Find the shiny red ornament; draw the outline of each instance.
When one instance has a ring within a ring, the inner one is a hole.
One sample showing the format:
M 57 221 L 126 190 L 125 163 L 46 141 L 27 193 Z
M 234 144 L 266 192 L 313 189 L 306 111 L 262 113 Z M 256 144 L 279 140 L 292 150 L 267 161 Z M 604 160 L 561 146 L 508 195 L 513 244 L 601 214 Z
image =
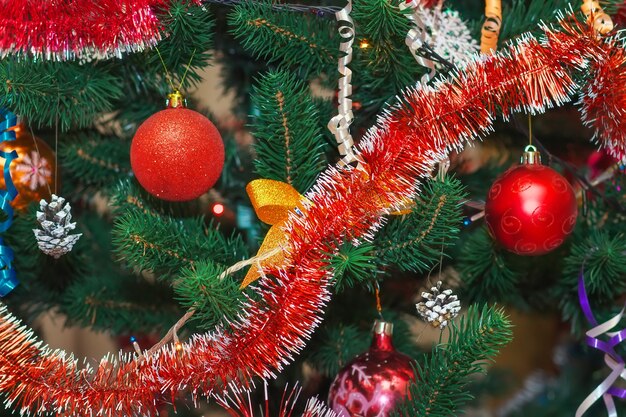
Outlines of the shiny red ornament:
M 328 402 L 333 411 L 340 417 L 385 417 L 389 416 L 397 404 L 406 397 L 409 383 L 414 377 L 411 358 L 395 350 L 392 341 L 393 324 L 386 322 L 376 321 L 374 325 L 373 340 L 369 350 L 358 356 L 346 365 L 339 373 L 331 385 Z
M 195 199 L 209 190 L 219 178 L 223 167 L 225 155 L 221 135 L 215 126 L 202 114 L 185 108 L 176 100 L 176 105 L 155 114 L 149 118 L 138 128 L 131 145 L 130 156 L 131 167 L 139 183 L 151 194 L 164 200 L 173 201 L 186 201 Z
M 508 250 L 519 255 L 542 255 L 559 247 L 573 230 L 577 216 L 577 201 L 572 187 L 561 175 L 552 169 L 541 164 L 539 152 L 526 151 L 524 155 L 522 164 L 511 168 L 499 177 L 490 188 L 485 207 L 485 220 L 492 236 Z

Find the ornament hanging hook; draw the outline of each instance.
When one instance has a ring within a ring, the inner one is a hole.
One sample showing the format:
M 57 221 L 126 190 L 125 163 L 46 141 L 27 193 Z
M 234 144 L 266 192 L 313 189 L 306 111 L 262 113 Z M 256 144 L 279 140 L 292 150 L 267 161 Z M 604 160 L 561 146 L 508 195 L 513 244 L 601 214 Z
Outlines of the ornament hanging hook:
M 197 50 L 195 47 L 193 51 L 186 66 L 186 68 L 178 86 L 179 87 L 175 87 L 172 81 L 172 77 L 163 58 L 161 53 L 157 46 L 154 47 L 158 55 L 165 72 L 167 81 L 173 93 L 174 92 L 179 92 L 183 85 L 189 70 L 192 62 Z
M 376 303 L 376 308 L 379 316 L 381 320 L 384 320 L 382 312 L 382 305 L 380 295 L 380 288 L 379 283 L 376 279 L 374 286 Z
M 166 74 L 166 79 L 173 93 L 177 91 L 172 82 L 171 75 L 166 65 L 158 47 L 155 44 L 155 49 L 158 55 Z
M 195 47 L 188 62 L 184 73 L 182 78 L 177 89 L 178 92 L 182 87 L 185 80 L 190 67 L 197 50 Z

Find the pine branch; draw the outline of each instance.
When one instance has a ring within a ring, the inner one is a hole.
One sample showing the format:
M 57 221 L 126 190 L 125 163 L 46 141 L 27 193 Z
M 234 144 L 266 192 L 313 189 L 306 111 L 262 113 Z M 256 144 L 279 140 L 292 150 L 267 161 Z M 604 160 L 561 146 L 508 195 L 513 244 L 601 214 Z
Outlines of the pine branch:
M 336 44 L 330 36 L 335 32 L 334 23 L 317 18 L 313 16 L 296 14 L 286 11 L 273 10 L 271 3 L 252 2 L 236 6 L 229 16 L 229 24 L 235 37 L 240 40 L 244 48 L 260 59 L 285 67 L 298 67 L 306 74 L 317 76 L 322 73 L 329 73 L 336 65 L 338 57 L 338 49 Z
M 130 214 L 116 219 L 113 244 L 117 246 L 117 252 L 121 260 L 126 260 L 130 265 L 137 266 L 142 270 L 149 270 L 160 271 L 167 270 L 171 273 L 185 266 L 193 266 L 198 259 L 188 252 L 173 233 L 180 232 L 178 223 L 170 220 L 158 226 L 145 222 L 146 219 L 136 214 Z
M 421 417 L 419 416 L 446 417 L 456 414 L 458 409 L 473 397 L 467 390 L 468 377 L 475 373 L 482 372 L 485 362 L 491 361 L 501 348 L 512 340 L 511 325 L 501 309 L 486 306 L 478 307 L 474 305 L 469 308 L 466 317 L 462 318 L 458 328 L 455 324 L 451 327 L 449 342 L 435 349 L 432 355 L 416 366 L 415 373 L 415 382 L 410 384 L 408 399 L 394 410 L 392 416 Z
M 458 259 L 459 272 L 464 284 L 464 296 L 471 302 L 479 300 L 483 302 L 495 301 L 502 302 L 509 302 L 518 298 L 517 287 L 521 277 L 519 272 L 511 268 L 510 257 L 488 234 L 484 226 L 471 234 L 464 240 Z
M 179 203 L 162 200 L 148 193 L 135 181 L 129 178 L 126 178 L 118 183 L 116 187 L 112 187 L 111 194 L 111 198 L 114 203 L 113 207 L 116 214 L 123 215 L 129 212 L 135 212 L 154 217 L 156 222 L 162 216 L 170 216 L 176 218 L 186 218 L 197 217 L 205 211 L 204 202 L 200 200 Z
M 133 182 L 124 180 L 114 191 L 113 199 L 118 216 L 115 222 L 113 232 L 113 251 L 122 259 L 138 270 L 149 270 L 165 277 L 177 276 L 182 268 L 194 266 L 199 260 L 210 260 L 220 264 L 229 265 L 248 257 L 246 248 L 240 236 L 233 234 L 230 238 L 226 237 L 211 223 L 206 225 L 203 218 L 181 216 L 185 211 L 185 205 L 170 204 L 148 195 Z
M 355 72 L 358 76 L 355 81 L 361 86 L 356 92 L 358 97 L 368 106 L 374 101 L 379 105 L 398 94 L 401 89 L 415 82 L 424 71 L 415 61 L 405 44 L 405 38 L 411 26 L 409 20 L 399 9 L 399 5 L 403 0 L 365 0 L 354 3 L 352 15 L 357 28 L 357 36 L 361 39 L 367 40 L 369 47 L 361 49 L 355 48 L 356 58 L 353 65 Z
M 183 312 L 172 300 L 172 290 L 166 285 L 150 283 L 122 273 L 118 271 L 107 274 L 94 274 L 74 283 L 64 292 L 61 311 L 67 315 L 69 323 L 74 323 L 97 330 L 110 331 L 115 334 L 132 333 L 151 333 L 168 327 L 175 322 Z
M 367 282 L 371 282 L 376 278 L 379 267 L 376 256 L 376 249 L 374 245 L 366 242 L 358 246 L 354 246 L 351 242 L 344 242 L 340 247 L 337 253 L 331 254 L 330 265 L 333 271 L 333 278 L 335 282 L 334 289 L 338 292 L 345 290 Z
M 401 216 L 391 216 L 388 223 L 377 236 L 373 244 L 365 243 L 357 247 L 350 242 L 344 242 L 339 248 L 339 252 L 332 255 L 330 266 L 334 269 L 336 291 L 341 291 L 347 287 L 351 287 L 375 278 L 383 265 L 394 265 L 404 271 L 426 271 L 441 260 L 442 252 L 454 244 L 460 232 L 461 216 L 461 202 L 465 197 L 465 192 L 460 181 L 447 177 L 444 181 L 429 181 L 424 186 L 424 191 L 409 214 Z
M 513 0 L 509 7 L 505 7 L 502 15 L 507 17 L 503 19 L 499 39 L 500 43 L 505 42 L 525 32 L 534 31 L 538 31 L 538 24 L 542 21 L 554 21 L 556 12 L 564 9 L 571 4 L 569 0 L 532 0 L 528 2 L 524 0 Z
M 313 338 L 307 347 L 310 353 L 306 356 L 306 360 L 317 370 L 329 377 L 334 377 L 346 364 L 357 356 L 367 351 L 372 339 L 370 323 L 360 327 L 352 324 L 345 325 L 346 315 L 334 310 L 333 314 L 329 314 L 329 319 L 339 319 L 339 323 L 326 324 Z M 386 321 L 394 323 L 394 344 L 397 350 L 411 357 L 418 357 L 421 353 L 415 343 L 415 339 L 408 323 L 402 319 L 402 313 L 389 309 L 385 309 L 384 316 Z M 365 309 L 359 309 L 358 317 L 370 317 L 376 314 L 373 308 L 370 312 L 366 307 Z M 347 308 L 353 307 L 355 302 L 363 302 L 362 298 L 353 299 L 351 303 L 345 303 Z M 336 300 L 336 304 L 346 300 Z M 354 318 L 353 322 L 360 321 Z
M 129 159 L 129 143 L 112 136 L 103 136 L 93 131 L 80 136 L 75 140 L 62 142 L 59 150 L 60 158 L 63 164 L 63 168 L 68 171 L 81 182 L 89 185 L 104 186 L 128 176 L 130 172 Z
M 157 215 L 153 212 L 145 213 L 138 211 L 130 211 L 116 219 L 113 231 L 113 240 L 114 250 L 119 258 L 138 270 L 150 270 L 157 274 L 159 278 L 164 278 L 177 276 L 182 268 L 193 268 L 199 260 L 211 260 L 218 263 L 229 265 L 243 259 L 242 254 L 246 253 L 244 244 L 240 237 L 227 238 L 218 230 L 210 225 L 205 227 L 201 218 L 181 219 L 163 215 Z
M 122 215 L 128 212 L 140 212 L 147 215 L 157 216 L 161 214 L 166 214 L 165 209 L 165 205 L 162 201 L 155 198 L 145 192 L 136 182 L 129 180 L 125 180 L 118 183 L 117 187 L 113 190 L 112 199 L 114 202 L 114 207 L 117 214 Z
M 199 321 L 202 328 L 213 329 L 217 323 L 235 320 L 240 311 L 245 300 L 245 294 L 239 287 L 240 281 L 228 276 L 221 280 L 220 276 L 226 268 L 209 261 L 200 261 L 191 268 L 185 268 L 173 286 L 179 303 L 188 309 L 193 308 L 195 312 L 193 319 Z
M 253 131 L 257 140 L 255 148 L 258 157 L 255 161 L 256 171 L 261 177 L 286 182 L 294 186 L 299 192 L 304 193 L 312 184 L 324 165 L 322 150 L 323 143 L 317 122 L 317 113 L 307 86 L 292 74 L 284 71 L 268 73 L 261 78 L 253 93 L 253 104 L 264 111 L 253 121 Z
M 66 130 L 74 126 L 82 127 L 90 125 L 98 114 L 113 110 L 113 102 L 122 97 L 122 80 L 110 74 L 111 64 L 81 64 L 74 62 L 35 61 L 23 58 L 6 58 L 0 61 L 0 107 L 5 107 L 27 118 L 31 124 L 39 127 L 59 125 L 60 129 Z
M 152 48 L 141 54 L 134 55 L 125 68 L 126 71 L 140 75 L 140 77 L 129 77 L 129 81 L 134 82 L 134 89 L 141 91 L 150 88 L 165 94 L 171 89 L 164 77 L 164 71 L 159 52 L 172 78 L 171 82 L 176 89 L 186 72 L 185 87 L 194 85 L 203 79 L 200 70 L 207 67 L 212 55 L 210 51 L 213 49 L 213 34 L 215 22 L 209 8 L 192 0 L 176 0 L 169 4 L 169 9 L 163 10 L 158 14 L 164 28 L 163 39 L 157 46 L 158 50 Z
M 392 216 L 388 224 L 376 239 L 376 256 L 383 263 L 397 265 L 401 270 L 410 271 L 425 271 L 430 269 L 432 265 L 439 261 L 444 249 L 454 244 L 460 231 L 459 227 L 461 223 L 461 203 L 465 196 L 465 192 L 461 183 L 457 179 L 447 178 L 443 181 L 430 181 L 425 184 L 422 195 L 416 201 L 411 213 L 404 216 Z
M 553 298 L 560 301 L 560 305 L 564 319 L 570 321 L 575 330 L 579 331 L 588 327 L 579 305 L 577 288 L 580 271 L 584 268 L 585 285 L 594 313 L 601 322 L 617 314 L 621 306 L 615 303 L 616 294 L 623 294 L 626 290 L 626 283 L 624 279 L 626 272 L 626 260 L 623 255 L 626 251 L 626 242 L 624 238 L 626 230 L 621 226 L 621 231 L 609 231 L 602 229 L 594 229 L 585 233 L 578 233 L 569 253 L 565 260 L 561 278 L 553 293 Z
M 315 351 L 311 353 L 307 359 L 318 371 L 327 376 L 332 377 L 352 359 L 366 350 L 369 344 L 369 333 L 353 325 L 347 325 L 340 324 L 332 326 L 325 326 L 316 341 L 317 345 Z

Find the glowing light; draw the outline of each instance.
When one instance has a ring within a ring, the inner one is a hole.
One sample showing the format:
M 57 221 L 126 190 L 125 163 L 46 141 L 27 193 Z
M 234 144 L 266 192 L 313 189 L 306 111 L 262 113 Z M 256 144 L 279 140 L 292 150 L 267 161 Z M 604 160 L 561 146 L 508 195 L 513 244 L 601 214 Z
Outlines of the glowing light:
M 359 46 L 361 49 L 365 49 L 369 47 L 370 45 L 368 41 L 369 40 L 364 39 L 360 41 Z
M 224 205 L 220 203 L 213 204 L 212 211 L 215 216 L 220 216 L 224 213 L 225 209 Z

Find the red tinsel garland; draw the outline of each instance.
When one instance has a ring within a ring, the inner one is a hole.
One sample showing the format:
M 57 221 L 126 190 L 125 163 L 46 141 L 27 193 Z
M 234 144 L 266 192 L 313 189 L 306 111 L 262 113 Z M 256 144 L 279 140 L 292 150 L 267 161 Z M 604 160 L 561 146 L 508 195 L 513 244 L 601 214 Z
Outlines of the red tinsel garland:
M 42 0 L 38 1 L 26 0 L 0 0 L 0 56 L 13 55 L 28 55 L 47 59 L 64 60 L 77 58 L 88 59 L 118 56 L 125 52 L 136 52 L 154 45 L 160 40 L 159 23 L 154 12 L 153 7 L 165 4 L 165 0 Z
M 591 70 L 590 84 L 583 91 L 583 119 L 595 129 L 598 141 L 618 157 L 625 154 L 625 84 L 614 84 L 624 77 L 625 54 L 619 41 L 599 39 L 591 29 L 563 21 L 559 32 L 545 29 L 546 40 L 542 44 L 529 36 L 514 47 L 491 56 L 478 58 L 452 78 L 438 82 L 434 88 L 423 87 L 406 90 L 398 106 L 391 109 L 367 135 L 359 149 L 363 169 L 329 168 L 307 196 L 315 204 L 303 215 L 292 214 L 287 230 L 292 247 L 289 264 L 265 268 L 267 276 L 258 281 L 255 295 L 243 306 L 241 319 L 207 334 L 194 335 L 179 354 L 170 344 L 148 357 L 138 359 L 127 355 L 105 357 L 95 369 L 86 366 L 82 370 L 71 356 L 45 348 L 3 308 L 0 315 L 0 388 L 23 414 L 41 414 L 48 412 L 77 415 L 130 416 L 154 412 L 157 398 L 167 392 L 173 396 L 180 390 L 189 389 L 194 397 L 200 393 L 208 395 L 222 389 L 227 381 L 241 381 L 244 385 L 254 376 L 272 377 L 300 351 L 320 320 L 322 309 L 329 298 L 330 273 L 326 254 L 335 250 L 338 243 L 346 239 L 364 240 L 371 237 L 387 212 L 418 191 L 417 180 L 429 175 L 434 165 L 449 152 L 488 132 L 498 111 L 507 117 L 516 112 L 539 113 L 568 101 L 578 88 L 570 75 L 571 70 Z
M 256 416 L 265 417 L 291 417 L 295 415 L 294 411 L 296 403 L 303 388 L 296 386 L 290 390 L 286 387 L 280 402 L 279 410 L 271 410 L 267 389 L 267 383 L 265 386 L 265 400 L 264 407 L 257 407 L 253 406 L 249 390 L 243 390 L 231 382 L 227 392 L 222 395 L 216 397 L 216 402 L 227 411 L 230 416 L 235 417 L 252 417 Z M 322 402 L 315 398 L 311 398 L 307 402 L 303 411 L 299 417 L 339 417 L 330 409 Z

